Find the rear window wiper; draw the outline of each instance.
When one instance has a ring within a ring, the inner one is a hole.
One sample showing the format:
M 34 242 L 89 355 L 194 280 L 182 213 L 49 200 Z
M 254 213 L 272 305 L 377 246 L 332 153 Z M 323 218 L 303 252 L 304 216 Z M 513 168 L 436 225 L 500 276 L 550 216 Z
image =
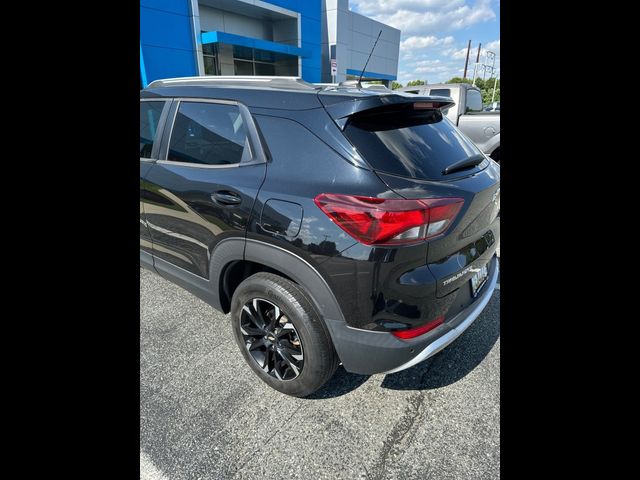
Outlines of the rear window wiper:
M 479 164 L 485 159 L 484 155 L 480 154 L 476 154 L 468 158 L 454 163 L 445 168 L 442 172 L 443 176 L 457 171 L 462 170 L 474 167 Z

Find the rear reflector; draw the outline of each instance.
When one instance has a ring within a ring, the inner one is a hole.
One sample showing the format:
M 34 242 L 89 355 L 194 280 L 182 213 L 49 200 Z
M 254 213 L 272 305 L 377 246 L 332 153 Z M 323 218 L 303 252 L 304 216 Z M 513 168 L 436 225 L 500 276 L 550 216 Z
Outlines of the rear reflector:
M 434 320 L 424 325 L 417 327 L 409 329 L 390 332 L 396 337 L 402 339 L 409 339 L 417 337 L 426 333 L 432 330 L 444 322 L 444 316 L 440 316 Z
M 464 202 L 463 198 L 436 198 L 412 200 L 400 199 L 388 199 L 338 194 L 319 194 L 314 200 L 317 206 L 341 228 L 357 240 L 366 245 L 394 245 L 414 242 L 431 238 L 444 233 L 456 217 Z

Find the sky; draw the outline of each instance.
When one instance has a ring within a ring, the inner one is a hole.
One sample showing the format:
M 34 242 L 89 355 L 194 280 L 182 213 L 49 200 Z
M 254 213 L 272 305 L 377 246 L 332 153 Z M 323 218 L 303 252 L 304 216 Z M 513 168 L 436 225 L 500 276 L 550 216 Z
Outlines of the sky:
M 483 58 L 485 48 L 496 53 L 495 67 L 499 76 L 500 58 L 500 0 L 350 0 L 349 5 L 351 10 L 359 13 L 401 30 L 401 38 L 398 74 L 398 81 L 404 85 L 410 80 L 421 79 L 431 83 L 444 82 L 455 76 L 462 77 L 463 73 L 468 41 L 472 40 L 467 77 L 473 77 L 473 69 L 478 47 L 478 43 L 482 42 L 481 63 Z

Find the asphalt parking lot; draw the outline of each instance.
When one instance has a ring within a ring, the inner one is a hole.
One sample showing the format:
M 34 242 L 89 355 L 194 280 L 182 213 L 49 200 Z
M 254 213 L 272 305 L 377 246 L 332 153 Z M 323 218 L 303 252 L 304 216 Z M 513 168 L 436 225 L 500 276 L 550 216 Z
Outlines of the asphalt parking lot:
M 311 398 L 297 399 L 276 392 L 257 379 L 243 360 L 232 337 L 229 319 L 197 298 L 148 271 L 140 269 L 140 443 L 141 479 L 151 480 L 251 478 L 350 479 L 499 479 L 500 391 L 500 292 L 497 288 L 485 311 L 463 335 L 441 353 L 409 370 L 390 375 L 365 376 L 349 374 L 340 367 L 331 381 Z

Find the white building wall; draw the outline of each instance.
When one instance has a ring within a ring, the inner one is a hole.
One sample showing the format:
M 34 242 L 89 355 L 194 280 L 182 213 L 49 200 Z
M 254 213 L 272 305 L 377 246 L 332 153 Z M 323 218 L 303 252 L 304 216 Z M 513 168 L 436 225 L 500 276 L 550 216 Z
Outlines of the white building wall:
M 322 45 L 322 68 L 323 82 L 330 82 L 330 53 L 331 45 L 336 45 L 336 56 L 338 71 L 336 82 L 346 81 L 348 69 L 361 71 L 374 44 L 378 33 L 382 30 L 380 38 L 367 67 L 366 71 L 397 77 L 400 37 L 400 30 L 394 28 L 349 10 L 348 0 L 323 0 Z
M 273 41 L 273 33 L 272 22 L 257 18 L 253 18 L 243 15 L 239 15 L 228 11 L 220 10 L 203 5 L 199 5 L 200 17 L 200 26 L 202 31 L 217 31 L 226 32 L 248 37 L 266 40 Z

